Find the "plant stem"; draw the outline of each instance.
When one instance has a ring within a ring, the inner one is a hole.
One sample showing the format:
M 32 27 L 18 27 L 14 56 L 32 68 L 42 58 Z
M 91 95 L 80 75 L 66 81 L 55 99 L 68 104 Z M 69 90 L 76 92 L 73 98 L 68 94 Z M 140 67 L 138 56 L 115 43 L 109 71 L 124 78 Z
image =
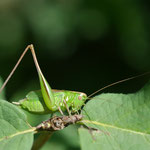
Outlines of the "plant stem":
M 41 147 L 48 141 L 51 136 L 52 136 L 53 132 L 44 132 L 46 133 L 41 133 L 38 137 L 34 142 L 32 148 L 32 150 L 40 150 Z

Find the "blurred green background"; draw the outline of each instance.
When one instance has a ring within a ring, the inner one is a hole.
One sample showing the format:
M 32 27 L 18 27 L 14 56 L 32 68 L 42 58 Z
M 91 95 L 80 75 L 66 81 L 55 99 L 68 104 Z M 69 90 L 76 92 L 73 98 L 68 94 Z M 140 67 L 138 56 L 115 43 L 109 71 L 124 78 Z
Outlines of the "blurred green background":
M 27 45 L 33 43 L 37 54 L 38 60 L 44 75 L 50 84 L 52 88 L 73 90 L 80 91 L 90 94 L 103 86 L 119 80 L 139 74 L 150 70 L 150 22 L 149 18 L 150 14 L 150 2 L 145 0 L 118 0 L 114 1 L 100 0 L 102 1 L 95 0 L 91 1 L 87 0 L 29 0 L 0 0 L 0 75 L 4 80 L 8 75 L 23 51 Z M 30 52 L 28 52 L 17 70 L 7 86 L 6 93 L 6 98 L 13 100 L 23 98 L 28 91 L 39 89 L 39 85 L 37 73 Z M 144 77 L 129 81 L 106 90 L 103 92 L 125 92 L 123 93 L 133 92 L 139 89 L 148 80 L 149 76 L 144 76 Z
M 28 44 L 32 43 L 34 44 L 38 59 L 43 72 L 49 82 L 53 88 L 62 89 L 68 89 L 72 90 L 83 91 L 89 94 L 106 84 L 150 70 L 150 46 L 149 42 L 150 38 L 149 17 L 149 6 L 147 1 L 132 0 L 112 1 L 103 1 L 63 0 L 32 0 L 28 1 L 24 0 L 0 0 L 0 75 L 5 79 L 23 51 Z M 9 83 L 7 87 L 7 94 L 9 98 L 18 90 L 23 89 L 31 83 L 32 87 L 39 88 L 37 75 L 30 52 L 29 51 L 22 63 Z

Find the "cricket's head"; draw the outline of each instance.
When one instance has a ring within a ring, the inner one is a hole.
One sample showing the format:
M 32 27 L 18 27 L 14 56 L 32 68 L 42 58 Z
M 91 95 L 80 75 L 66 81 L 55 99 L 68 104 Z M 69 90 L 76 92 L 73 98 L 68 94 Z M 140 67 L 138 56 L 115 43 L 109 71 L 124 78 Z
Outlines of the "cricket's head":
M 84 93 L 80 92 L 76 92 L 75 95 L 76 95 L 74 100 L 72 108 L 72 112 L 76 112 L 81 109 L 81 108 L 85 103 L 85 102 L 87 99 L 87 95 Z

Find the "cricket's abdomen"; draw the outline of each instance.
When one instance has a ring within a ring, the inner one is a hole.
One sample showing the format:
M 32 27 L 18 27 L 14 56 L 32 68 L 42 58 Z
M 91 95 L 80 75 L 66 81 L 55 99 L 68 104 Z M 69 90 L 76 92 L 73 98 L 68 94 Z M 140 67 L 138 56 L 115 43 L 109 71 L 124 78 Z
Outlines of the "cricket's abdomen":
M 48 109 L 43 100 L 43 98 L 41 92 L 42 91 L 32 91 L 27 94 L 25 99 L 19 101 L 17 104 L 18 105 L 22 108 L 32 113 L 41 114 L 48 114 L 52 112 L 52 111 Z
M 23 109 L 27 110 L 32 113 L 41 114 L 48 114 L 53 112 L 49 110 L 43 102 L 35 99 L 29 99 L 31 100 L 25 99 L 23 101 L 22 99 L 22 103 L 20 100 L 20 104 Z

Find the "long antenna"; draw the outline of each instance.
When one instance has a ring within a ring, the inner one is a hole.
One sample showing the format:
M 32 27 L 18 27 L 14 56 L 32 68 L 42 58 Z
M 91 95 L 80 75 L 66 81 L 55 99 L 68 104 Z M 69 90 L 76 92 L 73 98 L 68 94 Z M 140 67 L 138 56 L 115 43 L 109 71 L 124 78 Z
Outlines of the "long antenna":
M 41 70 L 38 64 L 34 50 L 32 43 L 30 46 L 29 44 L 21 55 L 19 59 L 16 64 L 7 78 L 0 89 L 0 94 L 8 82 L 9 80 L 10 79 L 17 68 L 24 56 L 28 50 L 31 50 L 35 64 L 37 69 L 41 72 Z
M 96 91 L 88 96 L 89 99 L 90 97 L 105 89 L 112 86 L 126 81 L 140 77 L 150 73 L 150 71 L 133 77 L 128 78 L 115 82 L 104 87 Z

